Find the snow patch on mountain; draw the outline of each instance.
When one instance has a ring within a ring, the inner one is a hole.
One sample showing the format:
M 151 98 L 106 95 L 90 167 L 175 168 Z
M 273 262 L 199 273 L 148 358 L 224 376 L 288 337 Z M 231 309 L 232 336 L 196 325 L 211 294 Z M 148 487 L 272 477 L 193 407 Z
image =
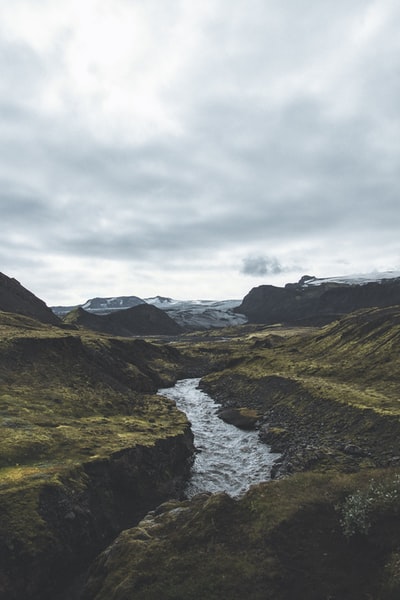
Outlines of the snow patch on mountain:
M 89 299 L 82 307 L 83 309 L 93 313 L 104 314 L 119 310 L 127 309 L 145 303 L 142 299 L 136 296 L 120 296 L 122 297 L 99 298 Z
M 233 325 L 240 325 L 246 323 L 248 319 L 243 315 L 232 311 L 241 304 L 241 300 L 179 300 L 157 296 L 150 298 L 145 298 L 146 302 L 166 311 L 177 323 L 186 329 L 200 329 L 204 330 L 214 328 L 220 328 Z
M 313 286 L 332 283 L 346 285 L 363 285 L 368 283 L 379 282 L 390 279 L 400 278 L 400 271 L 386 271 L 384 272 L 374 272 L 366 274 L 356 274 L 325 278 L 320 278 L 309 276 L 303 276 L 299 283 L 304 287 Z
M 103 298 L 99 297 L 93 298 L 88 300 L 83 304 L 76 306 L 61 306 L 51 307 L 54 313 L 59 316 L 65 315 L 74 309 L 79 307 L 82 308 L 88 312 L 100 315 L 130 308 L 141 304 L 145 304 L 144 300 L 136 296 L 121 296 L 119 297 L 107 297 Z

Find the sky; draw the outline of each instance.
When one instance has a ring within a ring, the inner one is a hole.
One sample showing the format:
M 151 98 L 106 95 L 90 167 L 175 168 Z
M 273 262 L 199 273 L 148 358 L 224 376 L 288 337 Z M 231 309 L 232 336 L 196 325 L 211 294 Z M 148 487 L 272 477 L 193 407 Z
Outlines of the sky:
M 183 299 L 242 298 L 251 288 L 263 284 L 284 285 L 306 274 L 322 277 L 400 269 L 400 3 L 396 0 L 325 0 L 41 0 L 0 0 L 0 206 L 1 212 L 0 271 L 16 279 L 50 305 L 74 305 L 96 296 L 136 295 L 144 298 L 158 294 Z

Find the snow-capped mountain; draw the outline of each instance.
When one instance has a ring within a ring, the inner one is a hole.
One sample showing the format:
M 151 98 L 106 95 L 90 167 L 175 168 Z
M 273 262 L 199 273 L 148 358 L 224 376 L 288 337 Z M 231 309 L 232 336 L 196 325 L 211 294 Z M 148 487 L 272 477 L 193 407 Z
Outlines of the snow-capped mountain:
M 232 310 L 241 304 L 241 300 L 223 300 L 219 301 L 211 300 L 176 300 L 174 299 L 158 296 L 150 298 L 146 298 L 145 301 L 165 311 L 180 325 L 186 329 L 202 329 L 219 328 L 234 325 L 240 325 L 246 323 L 247 319 L 243 314 L 237 313 Z
M 90 299 L 81 307 L 89 312 L 100 313 L 108 313 L 113 311 L 127 309 L 145 303 L 145 301 L 140 298 L 136 296 L 119 296 L 121 297 L 102 298 L 98 298 Z
M 136 296 L 121 296 L 117 297 L 98 297 L 87 300 L 84 304 L 72 306 L 57 306 L 51 308 L 56 315 L 63 317 L 62 316 L 77 308 L 82 308 L 88 312 L 101 315 L 102 314 L 108 314 L 116 311 L 130 308 L 145 303 L 144 300 Z

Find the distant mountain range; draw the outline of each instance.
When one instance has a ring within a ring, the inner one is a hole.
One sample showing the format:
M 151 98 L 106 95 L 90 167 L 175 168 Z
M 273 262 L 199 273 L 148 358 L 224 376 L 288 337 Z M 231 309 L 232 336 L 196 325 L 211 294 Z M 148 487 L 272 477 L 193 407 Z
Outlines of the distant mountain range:
M 234 310 L 240 305 L 241 300 L 224 300 L 220 301 L 210 300 L 176 300 L 168 297 L 158 296 L 142 299 L 136 296 L 121 296 L 117 297 L 94 298 L 90 299 L 78 307 L 74 306 L 57 306 L 52 308 L 55 314 L 64 319 L 66 315 L 77 308 L 80 308 L 92 315 L 110 315 L 119 311 L 142 305 L 152 306 L 167 313 L 178 325 L 186 330 L 204 330 L 212 328 L 219 328 L 234 325 L 239 325 L 247 322 L 247 318 Z
M 143 299 L 136 296 L 100 297 L 93 298 L 78 306 L 58 306 L 51 309 L 43 302 L 14 279 L 0 273 L 0 310 L 25 315 L 46 323 L 61 326 L 85 327 L 97 331 L 121 336 L 144 335 L 175 335 L 185 331 L 203 330 L 243 324 L 247 322 L 265 324 L 283 323 L 288 324 L 325 324 L 346 314 L 362 308 L 400 305 L 400 272 L 391 272 L 328 278 L 321 278 L 305 275 L 296 283 L 289 283 L 284 287 L 262 285 L 252 289 L 243 300 L 177 300 L 167 297 L 159 296 Z

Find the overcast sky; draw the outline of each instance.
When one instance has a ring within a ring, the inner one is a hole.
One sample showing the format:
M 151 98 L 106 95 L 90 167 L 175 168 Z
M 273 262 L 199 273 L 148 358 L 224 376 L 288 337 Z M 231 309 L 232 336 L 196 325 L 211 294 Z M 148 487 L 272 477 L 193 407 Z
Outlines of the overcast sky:
M 15 278 L 49 304 L 78 304 L 93 296 L 135 295 L 146 297 L 158 294 L 181 298 L 241 298 L 255 285 L 296 281 L 304 274 L 323 276 L 400 269 L 400 2 L 394 0 L 67 0 L 0 0 L 0 192 L 1 214 L 0 271 Z

